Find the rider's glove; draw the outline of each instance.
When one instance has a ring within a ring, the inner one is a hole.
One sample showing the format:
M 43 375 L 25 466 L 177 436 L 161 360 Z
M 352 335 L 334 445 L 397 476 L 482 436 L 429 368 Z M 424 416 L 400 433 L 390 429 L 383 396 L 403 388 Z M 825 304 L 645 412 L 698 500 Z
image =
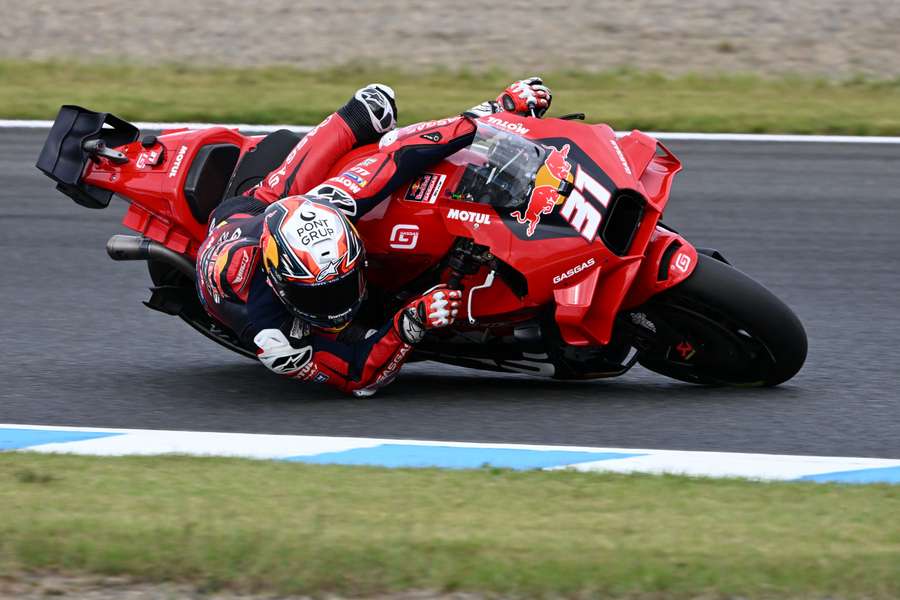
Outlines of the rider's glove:
M 552 99 L 552 94 L 549 88 L 544 85 L 542 79 L 538 77 L 532 77 L 512 83 L 496 100 L 503 110 L 521 115 L 528 116 L 533 107 L 536 117 L 541 117 L 549 109 Z
M 358 144 L 371 143 L 387 132 L 392 130 L 396 127 L 397 119 L 397 110 L 394 91 L 388 86 L 380 83 L 373 83 L 358 90 L 350 100 L 336 112 L 350 128 Z
M 421 341 L 428 329 L 446 327 L 453 323 L 458 313 L 461 296 L 461 290 L 450 290 L 446 285 L 439 285 L 414 300 L 398 312 L 395 318 L 395 327 L 403 340 L 409 344 L 415 344 Z
M 303 344 L 301 340 L 289 338 L 279 329 L 270 328 L 260 331 L 254 338 L 254 342 L 258 348 L 257 357 L 261 363 L 277 374 L 289 377 L 302 377 L 305 368 L 312 360 L 313 348 L 308 342 Z
M 384 133 L 396 127 L 397 110 L 394 90 L 385 84 L 377 83 L 372 83 L 354 93 L 354 98 L 363 103 L 368 111 L 371 123 L 378 133 Z

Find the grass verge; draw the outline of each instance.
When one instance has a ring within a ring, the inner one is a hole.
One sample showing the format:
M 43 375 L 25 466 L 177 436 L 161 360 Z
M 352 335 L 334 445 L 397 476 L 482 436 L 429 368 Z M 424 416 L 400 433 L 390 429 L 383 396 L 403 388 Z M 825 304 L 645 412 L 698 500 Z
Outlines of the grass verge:
M 131 120 L 199 121 L 314 124 L 345 102 L 353 90 L 374 80 L 383 81 L 397 89 L 402 123 L 408 123 L 455 114 L 500 92 L 509 81 L 524 75 L 497 71 L 484 73 L 438 71 L 422 74 L 385 70 L 366 70 L 350 67 L 311 72 L 282 67 L 240 69 L 94 64 L 43 63 L 0 60 L 0 117 L 50 119 L 64 102 L 113 113 Z M 619 71 L 604 73 L 561 72 L 543 74 L 555 93 L 553 115 L 584 111 L 591 121 L 604 121 L 619 129 L 720 132 L 762 132 L 872 135 L 900 135 L 900 80 L 877 81 L 861 79 L 842 81 L 795 77 L 763 79 L 752 76 L 685 76 L 667 79 L 659 74 Z
M 776 483 L 564 472 L 400 470 L 319 466 L 231 459 L 176 457 L 95 458 L 8 453 L 0 455 L 0 576 L 30 570 L 133 576 L 141 580 L 192 582 L 204 590 L 224 588 L 282 593 L 363 595 L 410 589 L 464 590 L 529 597 L 745 597 L 752 598 L 817 597 L 897 598 L 900 594 L 900 529 L 900 488 L 893 486 L 855 486 Z

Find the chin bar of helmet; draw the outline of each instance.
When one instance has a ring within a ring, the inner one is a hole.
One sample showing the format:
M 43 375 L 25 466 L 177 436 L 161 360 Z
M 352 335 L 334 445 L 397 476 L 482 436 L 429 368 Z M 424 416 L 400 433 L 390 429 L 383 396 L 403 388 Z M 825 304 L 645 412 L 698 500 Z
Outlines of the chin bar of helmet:
M 187 258 L 154 241 L 143 237 L 117 234 L 111 237 L 108 241 L 106 247 L 108 255 L 114 260 L 120 261 L 133 260 L 156 260 L 170 265 L 191 279 L 195 278 L 196 274 L 195 265 Z

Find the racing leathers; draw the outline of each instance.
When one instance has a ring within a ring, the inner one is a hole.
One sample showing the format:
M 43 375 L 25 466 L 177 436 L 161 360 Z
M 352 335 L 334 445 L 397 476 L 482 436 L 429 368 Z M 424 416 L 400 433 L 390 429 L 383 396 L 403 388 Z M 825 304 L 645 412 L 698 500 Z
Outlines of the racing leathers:
M 210 314 L 238 335 L 244 345 L 256 347 L 258 360 L 274 372 L 291 378 L 328 384 L 357 395 L 369 395 L 392 381 L 427 328 L 448 326 L 456 316 L 461 292 L 438 286 L 414 300 L 380 328 L 357 333 L 322 331 L 292 316 L 267 283 L 261 264 L 260 237 L 263 226 L 263 213 L 268 205 L 288 196 L 309 195 L 341 209 L 353 223 L 399 187 L 432 164 L 471 144 L 476 130 L 473 118 L 503 110 L 502 105 L 527 110 L 549 106 L 549 91 L 535 78 L 514 83 L 494 102 L 487 102 L 457 116 L 394 129 L 396 112 L 390 87 L 373 85 L 361 90 L 344 106 L 307 134 L 289 153 L 282 164 L 244 195 L 224 200 L 211 214 L 208 236 L 197 253 L 197 287 L 203 305 Z M 380 139 L 378 151 L 326 181 L 321 180 L 339 158 L 356 146 Z

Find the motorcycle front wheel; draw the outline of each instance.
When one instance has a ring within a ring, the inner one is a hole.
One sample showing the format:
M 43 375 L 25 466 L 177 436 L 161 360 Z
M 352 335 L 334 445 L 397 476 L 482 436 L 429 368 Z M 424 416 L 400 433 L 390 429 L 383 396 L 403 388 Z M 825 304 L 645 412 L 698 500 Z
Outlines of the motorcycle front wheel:
M 775 386 L 792 378 L 802 368 L 807 352 L 807 336 L 801 323 L 792 310 L 766 288 L 738 270 L 723 262 L 701 254 L 694 272 L 681 284 L 655 297 L 640 309 L 655 330 L 651 343 L 640 355 L 639 363 L 647 369 L 682 381 L 708 385 Z

